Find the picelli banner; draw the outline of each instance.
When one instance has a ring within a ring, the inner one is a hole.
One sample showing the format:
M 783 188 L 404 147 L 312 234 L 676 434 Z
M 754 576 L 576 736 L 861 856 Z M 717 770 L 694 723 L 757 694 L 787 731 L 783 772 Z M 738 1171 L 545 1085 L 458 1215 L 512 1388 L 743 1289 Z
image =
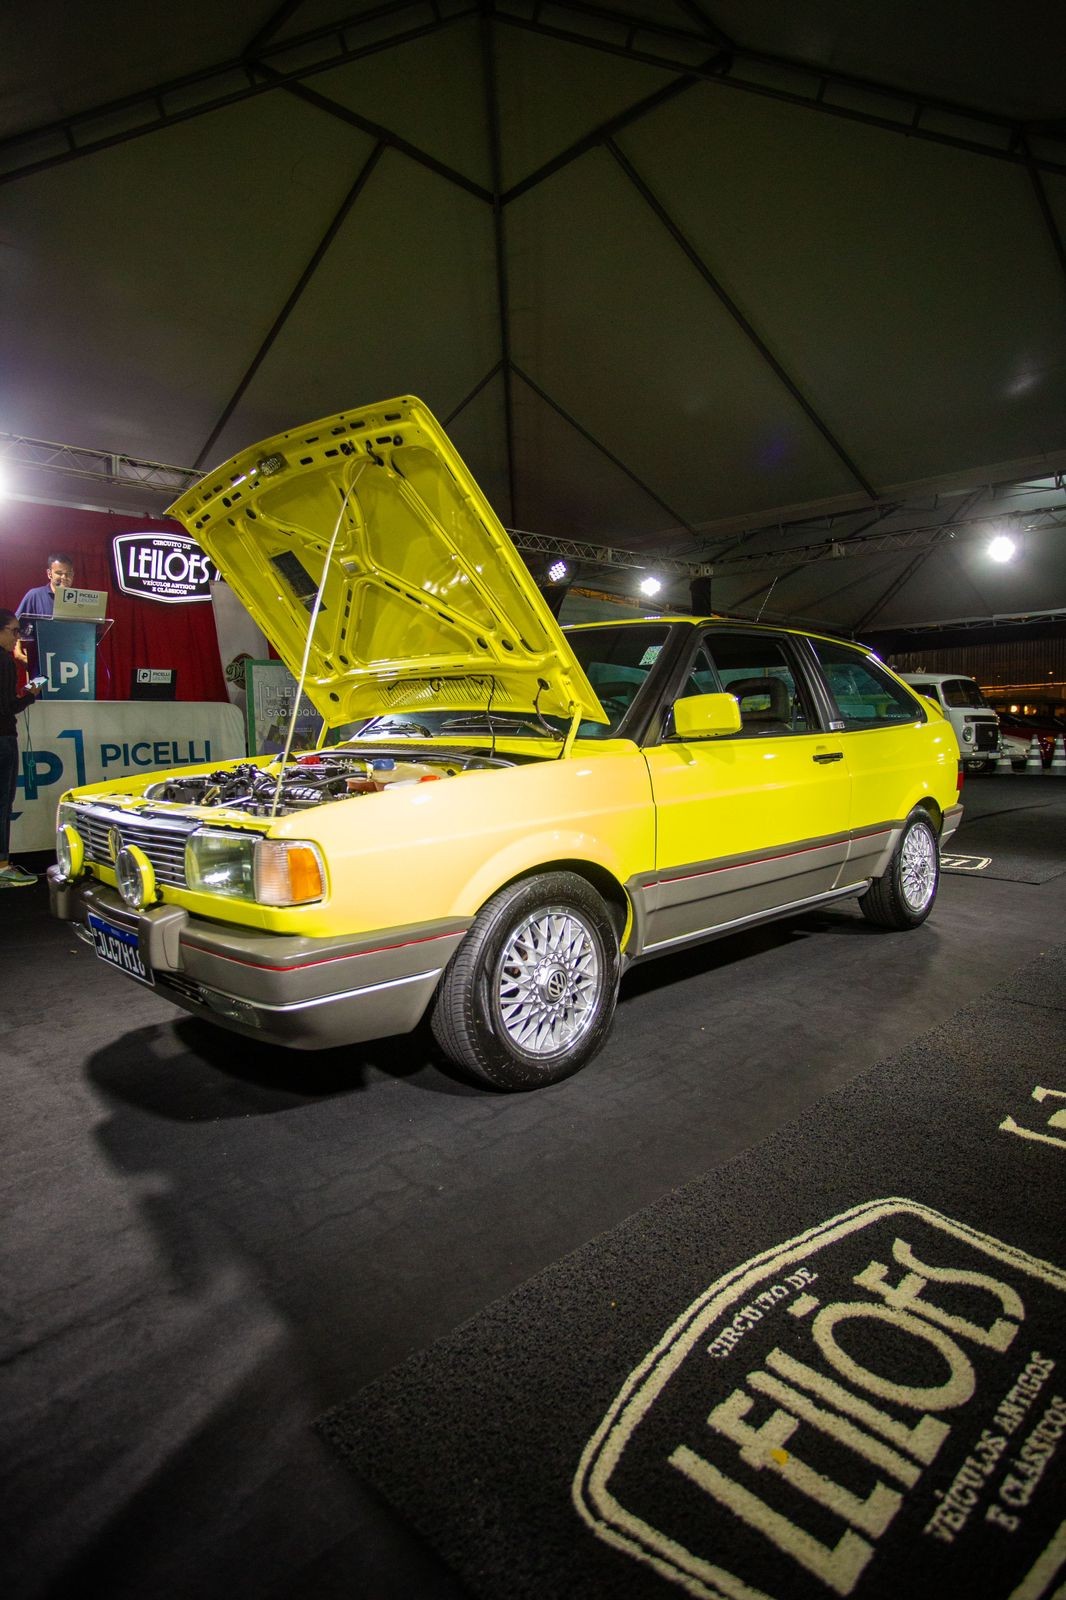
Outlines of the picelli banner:
M 168 704 L 161 719 L 159 705 L 151 702 L 83 702 L 48 700 L 32 705 L 19 718 L 20 767 L 13 817 L 11 847 L 14 853 L 53 849 L 55 839 L 56 806 L 62 794 L 69 788 L 176 766 L 205 764 L 245 755 L 244 725 L 239 710 L 230 704 L 183 702 Z

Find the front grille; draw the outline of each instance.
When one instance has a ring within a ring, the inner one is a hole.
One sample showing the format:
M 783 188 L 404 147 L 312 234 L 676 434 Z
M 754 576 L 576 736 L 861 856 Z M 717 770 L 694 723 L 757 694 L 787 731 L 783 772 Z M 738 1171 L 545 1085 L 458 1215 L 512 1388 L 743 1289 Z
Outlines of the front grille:
M 151 862 L 157 881 L 179 888 L 187 887 L 185 871 L 185 841 L 198 825 L 194 822 L 153 819 L 145 820 L 138 816 L 105 810 L 78 807 L 76 811 L 76 826 L 84 841 L 87 858 L 111 868 L 114 864 L 109 837 L 112 829 L 117 829 L 122 845 L 134 845 L 141 849 Z
M 995 750 L 998 746 L 998 725 L 992 722 L 975 722 L 974 729 L 975 736 L 974 743 L 976 748 L 983 750 Z

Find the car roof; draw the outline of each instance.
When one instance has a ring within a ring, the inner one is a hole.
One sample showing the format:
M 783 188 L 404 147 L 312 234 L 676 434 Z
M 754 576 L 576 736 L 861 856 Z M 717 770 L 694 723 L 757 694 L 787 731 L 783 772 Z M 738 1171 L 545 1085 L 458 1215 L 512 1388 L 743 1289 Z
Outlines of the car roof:
M 921 681 L 925 682 L 940 683 L 947 681 L 961 680 L 975 682 L 977 681 L 973 674 L 960 670 L 952 672 L 921 672 L 905 671 L 897 673 L 904 681 L 909 682 Z
M 684 625 L 696 628 L 740 629 L 770 634 L 817 639 L 845 645 L 867 655 L 875 654 L 871 646 L 860 641 L 845 638 L 818 630 L 785 623 L 760 623 L 755 619 L 717 614 L 702 615 L 644 614 L 643 615 L 567 623 L 562 630 L 564 634 L 581 631 L 657 623 L 669 626 Z

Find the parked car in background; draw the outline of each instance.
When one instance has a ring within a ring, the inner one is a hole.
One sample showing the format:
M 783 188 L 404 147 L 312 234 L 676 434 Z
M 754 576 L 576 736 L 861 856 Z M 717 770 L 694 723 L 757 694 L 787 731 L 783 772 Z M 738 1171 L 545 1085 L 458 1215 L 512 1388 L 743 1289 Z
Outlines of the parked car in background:
M 957 736 L 965 770 L 970 773 L 993 771 L 998 756 L 999 736 L 999 719 L 974 679 L 955 673 L 919 673 L 907 672 L 900 675 L 916 691 L 937 704 L 954 728 Z
M 1061 731 L 1058 727 L 1055 719 L 1037 717 L 1001 711 L 998 715 L 1001 732 L 1015 742 L 1024 743 L 1027 758 L 1032 738 L 1037 737 L 1043 766 L 1048 766 L 1052 760 L 1055 740 Z
M 1030 748 L 1029 738 L 1021 738 L 1005 730 L 1001 722 L 999 752 L 1007 756 L 1014 771 L 1024 770 L 1028 760 Z
M 959 747 L 950 723 L 863 647 L 805 632 L 713 618 L 642 618 L 561 630 L 492 509 L 431 413 L 409 396 L 279 435 L 214 470 L 171 508 L 222 571 L 331 729 L 367 729 L 317 751 L 205 765 L 72 789 L 61 800 L 50 905 L 114 969 L 203 1018 L 248 1036 L 304 1049 L 343 1045 L 411 1030 L 427 1015 L 444 1054 L 474 1076 L 502 1089 L 529 1089 L 568 1076 L 595 1054 L 611 1026 L 621 972 L 634 962 L 852 895 L 876 928 L 916 929 L 930 913 L 938 889 L 939 849 L 961 820 Z

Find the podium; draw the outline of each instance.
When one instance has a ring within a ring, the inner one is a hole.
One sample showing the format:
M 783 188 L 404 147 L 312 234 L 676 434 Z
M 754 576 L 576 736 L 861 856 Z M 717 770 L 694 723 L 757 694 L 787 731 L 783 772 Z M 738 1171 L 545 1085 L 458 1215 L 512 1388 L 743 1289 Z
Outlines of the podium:
M 48 680 L 42 691 L 42 699 L 96 700 L 96 655 L 98 644 L 112 626 L 112 619 L 98 621 L 37 618 L 35 622 L 37 673 Z

